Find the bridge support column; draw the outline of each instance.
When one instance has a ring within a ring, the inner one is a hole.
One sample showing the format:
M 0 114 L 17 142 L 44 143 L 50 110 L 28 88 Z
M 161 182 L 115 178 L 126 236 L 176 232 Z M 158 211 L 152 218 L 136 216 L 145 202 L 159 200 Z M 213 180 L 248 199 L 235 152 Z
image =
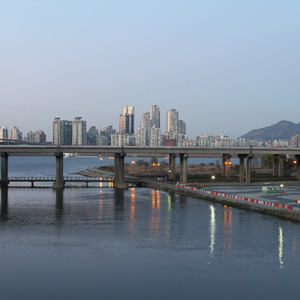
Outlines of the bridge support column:
M 273 176 L 278 177 L 279 160 L 279 156 L 278 154 L 274 154 L 273 157 Z
M 284 175 L 284 159 L 287 157 L 284 155 L 280 155 L 279 158 L 279 166 L 278 173 L 278 177 L 282 178 Z
M 244 154 L 238 154 L 238 156 L 240 160 L 239 176 L 239 180 L 240 182 L 244 182 L 245 180 L 245 172 L 244 159 L 248 156 Z
M 225 178 L 230 178 L 230 172 L 231 164 L 231 160 L 230 162 L 231 155 L 227 154 L 223 154 L 222 159 L 223 164 L 222 165 L 222 176 L 227 177 Z
M 183 184 L 187 183 L 187 165 L 188 155 L 186 154 L 181 153 L 180 155 L 179 153 L 180 159 L 180 183 L 184 183 Z
M 296 162 L 297 172 L 297 179 L 300 180 L 300 155 L 295 155 Z
M 55 153 L 56 161 L 56 176 L 55 181 L 53 185 L 53 188 L 56 189 L 64 189 L 64 185 L 63 168 L 63 153 L 61 152 L 57 152 L 59 153 Z
M 176 180 L 175 179 L 176 173 L 176 154 L 169 154 L 169 176 L 172 181 Z
M 222 157 L 222 176 L 225 177 L 226 171 L 226 163 L 225 165 L 226 161 L 226 158 L 227 154 L 223 154 Z
M 248 155 L 246 159 L 246 183 L 251 183 L 251 161 L 253 157 L 252 155 Z
M 120 189 L 128 188 L 128 184 L 125 182 L 124 177 L 124 164 L 125 154 L 123 153 L 116 153 L 115 156 L 115 166 L 114 164 L 115 172 L 115 176 L 114 187 L 117 188 L 122 188 Z
M 6 153 L 1 153 L 1 181 L 2 179 L 1 187 L 6 188 L 7 188 L 9 183 L 8 180 L 8 153 L 4 152 Z
M 283 160 L 285 157 L 286 156 L 275 154 L 273 156 L 273 176 L 278 177 L 283 177 L 284 169 L 284 162 Z

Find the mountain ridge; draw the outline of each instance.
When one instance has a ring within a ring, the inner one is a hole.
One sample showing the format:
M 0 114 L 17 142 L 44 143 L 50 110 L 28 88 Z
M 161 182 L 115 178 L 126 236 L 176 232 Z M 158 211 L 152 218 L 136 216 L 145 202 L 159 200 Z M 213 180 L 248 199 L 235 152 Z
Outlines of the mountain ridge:
M 243 135 L 240 137 L 250 140 L 265 140 L 263 141 L 272 140 L 280 140 L 278 139 L 286 140 L 290 140 L 292 136 L 299 135 L 300 137 L 300 122 L 296 123 L 290 122 L 292 121 L 282 120 L 275 124 L 258 129 L 254 129 Z

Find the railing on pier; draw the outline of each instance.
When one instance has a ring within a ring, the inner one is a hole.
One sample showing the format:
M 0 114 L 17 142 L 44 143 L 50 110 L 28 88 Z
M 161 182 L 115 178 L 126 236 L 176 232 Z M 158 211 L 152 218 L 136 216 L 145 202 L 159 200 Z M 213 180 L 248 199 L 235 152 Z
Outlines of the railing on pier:
M 111 178 L 93 177 L 73 176 L 69 177 L 68 176 L 64 177 L 64 183 L 77 183 L 75 182 L 81 183 L 79 182 L 85 183 L 87 188 L 89 185 L 89 183 L 99 183 L 99 187 L 103 187 L 102 183 L 109 183 L 109 187 L 113 187 L 114 181 L 115 180 Z M 50 177 L 10 177 L 6 180 L 0 180 L 0 183 L 5 183 L 9 185 L 9 183 L 16 182 L 26 182 L 31 183 L 31 187 L 36 187 L 34 183 L 41 182 L 55 182 L 56 178 L 54 177 L 48 176 Z M 134 184 L 140 182 L 140 180 L 136 178 L 131 178 L 129 181 Z M 16 187 L 18 186 L 13 186 Z
M 113 179 L 109 178 L 91 177 L 82 177 L 76 176 L 78 177 L 72 176 L 74 177 L 64 177 L 64 183 L 72 182 L 74 183 L 78 182 L 82 182 L 86 184 L 87 188 L 89 185 L 89 183 L 101 183 L 106 182 L 114 184 L 113 183 Z M 34 183 L 39 182 L 55 182 L 56 178 L 54 177 L 10 177 L 4 182 L 8 183 L 13 182 L 27 182 L 31 183 L 31 187 L 35 187 Z M 4 181 L 0 179 L 1 183 Z

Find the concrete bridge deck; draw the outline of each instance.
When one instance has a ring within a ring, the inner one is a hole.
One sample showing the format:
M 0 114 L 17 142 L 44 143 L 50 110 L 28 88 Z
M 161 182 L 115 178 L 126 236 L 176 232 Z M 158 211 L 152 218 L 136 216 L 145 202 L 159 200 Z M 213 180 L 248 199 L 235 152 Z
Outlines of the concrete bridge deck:
M 124 147 L 96 146 L 40 146 L 0 145 L 1 161 L 1 173 L 2 187 L 8 180 L 8 156 L 56 156 L 56 175 L 53 187 L 57 189 L 64 189 L 63 164 L 64 153 L 76 153 L 80 155 L 99 156 L 114 156 L 114 169 L 115 173 L 114 180 L 115 187 L 122 188 L 126 188 L 127 184 L 124 178 L 124 156 L 131 156 L 137 157 L 142 156 L 169 156 L 169 174 L 171 179 L 175 180 L 175 160 L 177 155 L 180 159 L 180 183 L 187 183 L 187 166 L 189 157 L 221 156 L 223 161 L 222 166 L 222 175 L 228 178 L 230 177 L 231 161 L 231 157 L 236 156 L 240 159 L 240 182 L 251 183 L 251 161 L 254 156 L 258 157 L 262 155 L 269 154 L 273 154 L 273 176 L 283 177 L 283 160 L 287 155 L 295 158 L 297 169 L 297 177 L 300 181 L 300 148 L 268 148 L 238 147 L 216 147 L 212 148 L 204 147 L 133 147 L 128 146 Z

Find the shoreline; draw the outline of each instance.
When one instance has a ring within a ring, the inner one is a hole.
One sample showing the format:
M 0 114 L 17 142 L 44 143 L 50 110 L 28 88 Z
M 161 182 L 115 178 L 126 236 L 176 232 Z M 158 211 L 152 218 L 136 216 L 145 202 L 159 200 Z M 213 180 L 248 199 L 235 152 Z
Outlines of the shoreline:
M 267 184 L 278 184 L 278 182 L 263 182 L 257 182 L 252 184 L 227 182 L 219 182 L 212 185 L 206 182 L 195 184 L 177 184 L 173 183 L 159 182 L 152 180 L 145 180 L 141 186 L 169 192 L 171 192 L 205 200 L 224 205 L 229 205 L 236 208 L 251 210 L 251 211 L 270 215 L 286 219 L 293 221 L 300 222 L 300 208 L 294 205 L 290 205 L 277 203 L 277 200 L 271 201 L 273 200 L 264 201 L 257 191 L 255 195 L 249 195 L 252 197 L 245 197 L 245 193 L 246 189 L 255 187 L 258 189 Z M 90 168 L 76 173 L 84 176 L 99 177 L 114 177 L 112 172 L 105 171 L 93 168 Z M 299 188 L 299 199 L 300 197 L 300 186 L 298 181 L 294 181 L 285 183 L 290 187 Z M 233 193 L 229 192 L 225 193 L 225 189 L 231 189 Z M 241 191 L 236 195 L 236 190 Z M 132 176 L 125 175 L 125 178 Z M 217 191 L 213 191 L 218 188 L 220 189 Z
M 197 198 L 209 201 L 223 205 L 228 205 L 237 208 L 249 210 L 251 211 L 269 215 L 286 219 L 291 221 L 300 222 L 300 208 L 288 206 L 283 207 L 282 205 L 273 203 L 273 205 L 269 204 L 273 202 L 269 202 L 260 200 L 251 199 L 246 197 L 237 196 L 221 193 L 209 191 L 208 189 L 202 189 L 191 187 L 193 186 L 179 184 L 175 185 L 163 183 L 149 182 L 144 184 L 145 187 L 171 192 L 195 198 Z M 230 185 L 233 187 L 235 185 Z

